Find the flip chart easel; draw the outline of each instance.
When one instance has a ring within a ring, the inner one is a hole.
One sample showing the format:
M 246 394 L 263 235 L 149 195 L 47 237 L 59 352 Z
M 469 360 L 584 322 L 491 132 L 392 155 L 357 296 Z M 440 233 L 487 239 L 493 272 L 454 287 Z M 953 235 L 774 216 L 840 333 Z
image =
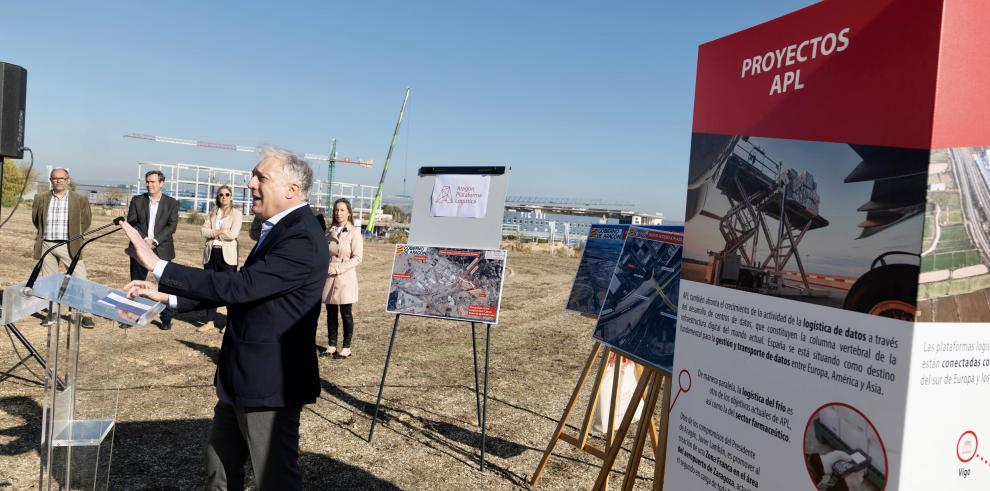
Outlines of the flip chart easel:
M 475 390 L 478 422 L 481 429 L 480 458 L 480 470 L 485 471 L 485 458 L 487 429 L 487 411 L 489 376 L 489 364 L 491 329 L 491 324 L 486 324 L 483 401 L 479 385 L 478 358 L 476 326 L 476 322 L 470 322 L 472 335 L 472 347 L 474 367 Z M 375 427 L 377 422 L 387 374 L 396 338 L 401 314 L 396 314 L 391 335 L 390 342 L 380 384 L 373 417 L 369 433 L 368 442 L 372 441 Z
M 537 485 L 556 445 L 559 440 L 569 443 L 580 450 L 603 460 L 602 468 L 592 489 L 607 489 L 609 475 L 641 400 L 646 401 L 627 467 L 622 489 L 632 489 L 648 433 L 656 460 L 653 489 L 658 490 L 662 489 L 670 397 L 670 375 L 647 365 L 637 364 L 637 370 L 642 369 L 639 381 L 619 426 L 615 429 L 615 416 L 617 408 L 619 379 L 623 354 L 596 342 L 593 346 L 569 401 L 549 442 L 547 448 L 530 481 L 531 487 Z M 605 448 L 598 448 L 588 442 L 592 418 L 597 404 L 605 369 L 609 360 L 615 358 L 608 429 L 605 435 Z M 577 436 L 565 433 L 565 428 L 594 364 L 596 357 L 600 358 L 597 374 L 591 387 L 589 403 Z M 659 426 L 654 419 L 653 415 L 659 398 L 663 400 Z
M 499 250 L 501 236 L 501 223 L 503 215 L 508 176 L 511 168 L 506 166 L 425 166 L 420 168 L 414 197 L 410 233 L 410 245 L 472 249 Z M 430 214 L 434 184 L 439 175 L 465 175 L 488 176 L 491 180 L 487 198 L 487 213 L 481 218 L 435 217 Z M 477 412 L 481 432 L 480 455 L 480 470 L 485 471 L 485 460 L 487 429 L 487 412 L 491 331 L 492 323 L 486 323 L 484 375 L 484 385 L 482 390 L 479 383 L 476 325 L 480 323 L 467 320 L 471 324 Z M 401 314 L 396 313 L 368 439 L 371 443 L 377 421 L 386 378 L 397 333 Z

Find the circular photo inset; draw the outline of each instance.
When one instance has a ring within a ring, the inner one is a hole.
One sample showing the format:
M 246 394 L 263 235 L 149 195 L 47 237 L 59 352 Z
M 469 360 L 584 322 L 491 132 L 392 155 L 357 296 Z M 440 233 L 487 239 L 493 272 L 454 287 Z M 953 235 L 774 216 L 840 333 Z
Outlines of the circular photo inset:
M 887 479 L 887 457 L 885 444 L 873 423 L 859 410 L 845 403 L 834 402 L 819 407 L 811 416 L 807 422 L 804 437 L 804 458 L 814 489 L 826 491 L 885 491 Z
M 965 431 L 959 438 L 957 444 L 957 456 L 960 461 L 964 463 L 967 463 L 975 457 L 978 449 L 978 440 L 976 434 L 972 431 Z

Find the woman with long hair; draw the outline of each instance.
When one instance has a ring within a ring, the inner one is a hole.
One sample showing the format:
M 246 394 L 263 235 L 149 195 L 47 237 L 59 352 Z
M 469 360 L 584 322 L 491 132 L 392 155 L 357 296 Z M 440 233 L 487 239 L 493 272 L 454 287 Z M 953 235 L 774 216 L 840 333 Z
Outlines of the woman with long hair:
M 353 332 L 353 322 L 352 305 L 358 301 L 358 281 L 356 267 L 362 262 L 363 248 L 363 239 L 360 228 L 353 224 L 351 204 L 347 199 L 340 198 L 334 202 L 332 210 L 332 221 L 326 232 L 330 256 L 330 262 L 323 294 L 323 301 L 327 307 L 328 348 L 320 356 L 336 356 L 340 358 L 348 358 L 351 354 L 351 344 Z M 340 350 L 337 350 L 338 312 L 343 323 L 343 343 Z
M 238 244 L 237 239 L 241 229 L 242 219 L 242 213 L 233 206 L 233 198 L 231 188 L 225 184 L 218 188 L 215 200 L 215 207 L 207 216 L 201 228 L 201 233 L 205 241 L 203 260 L 204 269 L 216 271 L 236 271 L 238 262 Z M 196 331 L 201 332 L 209 332 L 215 329 L 214 320 L 216 313 L 216 309 L 209 309 L 207 315 L 207 322 Z

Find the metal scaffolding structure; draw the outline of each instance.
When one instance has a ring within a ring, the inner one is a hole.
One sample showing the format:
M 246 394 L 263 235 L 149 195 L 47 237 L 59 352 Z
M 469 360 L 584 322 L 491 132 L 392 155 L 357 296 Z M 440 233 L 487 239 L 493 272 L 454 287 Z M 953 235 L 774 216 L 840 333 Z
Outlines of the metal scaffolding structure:
M 138 194 L 144 191 L 144 176 L 147 171 L 158 170 L 164 174 L 166 181 L 163 191 L 179 201 L 180 211 L 205 213 L 210 210 L 215 197 L 216 190 L 223 185 L 229 185 L 232 191 L 234 206 L 247 216 L 251 215 L 251 194 L 247 184 L 251 177 L 251 171 L 207 166 L 195 164 L 160 162 L 138 162 L 137 183 L 132 189 L 132 194 Z M 377 187 L 353 183 L 333 182 L 332 195 L 336 198 L 346 198 L 351 201 L 355 223 L 361 225 L 370 214 L 371 207 Z M 326 181 L 316 179 L 313 184 L 310 194 L 309 201 L 314 208 L 325 212 L 323 204 L 327 202 L 327 190 Z
M 728 201 L 730 208 L 719 218 L 719 229 L 725 241 L 724 250 L 711 253 L 716 256 L 720 271 L 716 276 L 715 285 L 726 281 L 757 290 L 777 291 L 783 288 L 785 268 L 793 258 L 798 269 L 801 285 L 798 289 L 802 294 L 811 294 L 811 287 L 798 248 L 807 231 L 828 226 L 828 221 L 794 195 L 788 176 L 781 164 L 770 157 L 759 147 L 743 138 L 734 140 L 718 158 L 712 180 Z M 760 248 L 766 249 L 767 254 L 761 261 L 758 256 Z
M 593 198 L 571 197 L 567 198 L 557 197 L 529 196 L 514 196 L 506 196 L 506 204 L 513 204 L 545 205 L 556 206 L 599 208 L 607 207 L 610 208 L 623 208 L 630 209 L 635 206 L 635 203 L 623 201 L 608 200 Z

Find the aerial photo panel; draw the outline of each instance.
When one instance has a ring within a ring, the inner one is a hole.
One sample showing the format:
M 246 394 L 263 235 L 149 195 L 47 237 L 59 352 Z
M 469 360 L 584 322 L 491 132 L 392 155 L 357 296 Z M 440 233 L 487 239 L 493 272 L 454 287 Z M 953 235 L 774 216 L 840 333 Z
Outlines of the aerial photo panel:
M 590 229 L 565 308 L 570 311 L 592 316 L 597 316 L 604 300 L 611 276 L 622 250 L 630 224 L 593 224 Z M 637 225 L 637 227 L 683 234 L 683 226 L 676 225 Z
M 423 316 L 465 321 L 497 324 L 505 269 L 506 250 L 460 249 L 455 248 L 403 245 L 396 245 L 386 309 L 389 313 Z
M 924 322 L 990 322 L 990 259 L 990 185 L 990 146 L 932 150 L 928 177 L 928 196 L 921 256 L 921 271 L 918 290 L 918 320 Z
M 848 310 L 911 321 L 916 318 L 922 241 L 928 184 L 929 150 L 715 134 L 695 133 L 692 137 L 684 250 L 683 279 Z
M 593 338 L 636 360 L 653 366 L 667 372 L 672 372 L 676 332 L 677 308 L 681 274 L 683 235 L 676 233 L 634 226 L 629 229 L 617 263 L 610 277 L 610 281 L 594 332 Z

